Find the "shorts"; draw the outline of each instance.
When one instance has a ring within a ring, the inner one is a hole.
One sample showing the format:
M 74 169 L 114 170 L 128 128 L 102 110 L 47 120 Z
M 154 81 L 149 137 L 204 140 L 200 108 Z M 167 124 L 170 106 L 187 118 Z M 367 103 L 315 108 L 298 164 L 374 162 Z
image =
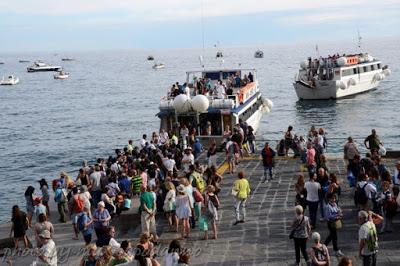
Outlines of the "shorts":
M 74 213 L 72 215 L 71 213 L 71 218 L 72 224 L 77 224 L 78 218 L 78 214 Z

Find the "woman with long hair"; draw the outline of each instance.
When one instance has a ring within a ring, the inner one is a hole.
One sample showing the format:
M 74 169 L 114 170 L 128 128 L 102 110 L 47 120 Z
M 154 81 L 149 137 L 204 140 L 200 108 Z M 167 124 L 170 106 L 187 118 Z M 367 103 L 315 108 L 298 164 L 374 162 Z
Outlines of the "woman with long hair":
M 49 218 L 50 217 L 50 213 L 49 202 L 50 198 L 49 191 L 48 192 L 49 187 L 47 182 L 43 177 L 42 179 L 38 181 L 40 185 L 40 189 L 42 194 L 42 203 L 46 208 L 46 214 Z
M 15 250 L 16 249 L 18 249 L 18 244 L 20 240 L 24 240 L 24 247 L 27 248 L 29 243 L 26 235 L 26 231 L 28 227 L 29 222 L 27 216 L 24 212 L 20 210 L 18 205 L 14 205 L 12 209 L 12 225 L 10 233 L 10 237 L 12 237 L 13 232 L 14 234 L 14 238 L 13 236 Z
M 35 188 L 32 186 L 28 186 L 26 190 L 24 196 L 25 194 L 26 205 L 28 221 L 28 226 L 31 227 L 32 215 L 33 217 L 34 210 L 34 206 L 33 195 Z
M 45 230 L 49 231 L 52 236 L 54 235 L 54 228 L 51 222 L 47 221 L 47 217 L 44 213 L 40 213 L 38 217 L 38 222 L 36 223 L 34 228 L 37 247 L 41 247 L 42 245 L 41 239 L 40 239 L 39 235 L 43 233 L 44 229 Z
M 305 179 L 303 174 L 299 174 L 297 180 L 295 184 L 296 198 L 296 205 L 301 205 L 303 209 L 303 212 L 306 208 L 307 204 L 307 191 L 305 188 Z

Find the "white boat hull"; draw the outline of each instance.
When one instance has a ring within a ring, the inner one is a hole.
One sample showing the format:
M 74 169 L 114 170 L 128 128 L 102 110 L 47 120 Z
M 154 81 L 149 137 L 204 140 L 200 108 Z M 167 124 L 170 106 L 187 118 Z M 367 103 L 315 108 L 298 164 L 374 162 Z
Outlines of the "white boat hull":
M 0 85 L 15 85 L 19 83 L 19 78 L 13 78 L 15 79 L 2 80 L 0 81 Z
M 340 81 L 332 80 L 323 81 L 325 80 L 316 81 L 315 87 L 311 87 L 307 84 L 303 82 L 298 81 L 293 84 L 297 95 L 300 100 L 314 100 L 337 99 L 357 94 L 362 93 L 375 89 L 379 85 L 380 81 L 375 79 L 374 75 L 380 72 L 376 71 L 365 75 L 356 75 L 344 78 Z M 342 82 L 345 84 L 345 88 L 340 88 L 337 84 L 337 82 Z
M 54 79 L 65 79 L 69 77 L 69 75 L 54 75 Z
M 258 110 L 246 120 L 247 124 L 251 126 L 254 129 L 255 133 L 258 129 L 260 124 L 260 122 L 264 114 L 262 105 L 260 106 Z

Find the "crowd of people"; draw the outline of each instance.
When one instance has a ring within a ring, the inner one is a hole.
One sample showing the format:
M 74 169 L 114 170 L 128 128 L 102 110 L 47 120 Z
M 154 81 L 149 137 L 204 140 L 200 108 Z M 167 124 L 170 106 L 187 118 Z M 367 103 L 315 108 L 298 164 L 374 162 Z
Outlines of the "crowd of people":
M 172 85 L 167 94 L 167 96 L 173 98 L 181 94 L 185 94 L 189 98 L 193 95 L 203 95 L 214 96 L 221 99 L 226 98 L 234 94 L 234 89 L 243 87 L 250 83 L 254 81 L 254 75 L 250 72 L 242 77 L 240 72 L 229 75 L 225 81 L 218 79 L 215 84 L 210 78 L 195 78 L 192 86 L 185 82 L 182 86 L 178 81 Z
M 329 265 L 330 259 L 327 247 L 332 241 L 334 256 L 343 257 L 341 265 L 351 265 L 338 246 L 338 238 L 342 227 L 343 213 L 338 200 L 342 197 L 342 191 L 337 174 L 328 168 L 324 154 L 324 131 L 320 129 L 314 135 L 315 139 L 309 138 L 304 152 L 300 147 L 300 153 L 304 153 L 305 158 L 301 156 L 307 167 L 305 169 L 309 176 L 309 181 L 305 181 L 304 175 L 300 174 L 297 178 L 295 185 L 296 196 L 295 200 L 296 206 L 295 210 L 296 216 L 292 224 L 292 234 L 290 238 L 294 239 L 296 258 L 296 264 L 300 264 L 300 251 L 303 255 L 304 259 L 314 265 Z M 359 255 L 362 259 L 364 265 L 377 265 L 378 235 L 393 232 L 392 219 L 397 213 L 400 201 L 399 191 L 400 179 L 400 162 L 396 163 L 396 168 L 392 174 L 381 158 L 383 146 L 374 128 L 371 133 L 364 141 L 365 148 L 369 150 L 362 159 L 358 146 L 350 136 L 343 148 L 344 158 L 347 162 L 347 177 L 354 201 L 359 210 L 358 215 L 359 228 L 358 235 Z M 320 208 L 320 223 L 326 223 L 329 233 L 322 245 L 320 235 L 316 232 L 317 224 L 318 208 Z M 296 155 L 297 147 L 303 145 L 293 144 L 291 132 L 293 128 L 289 127 L 285 135 L 285 147 L 293 148 Z M 314 244 L 310 251 L 306 252 L 306 245 L 308 237 L 312 237 Z M 308 207 L 309 217 L 303 214 Z M 312 127 L 311 131 L 316 130 Z
M 79 240 L 81 235 L 87 250 L 80 265 L 117 265 L 132 261 L 140 265 L 160 265 L 154 253 L 154 246 L 160 244 L 155 221 L 164 217 L 170 231 L 177 233 L 180 237 L 172 241 L 165 257 L 165 265 L 189 265 L 190 252 L 183 248 L 180 241 L 190 237 L 193 230 L 199 230 L 204 240 L 209 240 L 208 231 L 212 231 L 212 238 L 217 240 L 220 202 L 219 194 L 223 185 L 223 177 L 217 172 L 216 157 L 216 142 L 212 141 L 207 151 L 207 165 L 200 164 L 193 152 L 196 142 L 190 145 L 189 135 L 176 133 L 171 136 L 163 131 L 158 134 L 154 132 L 150 142 L 145 134 L 136 147 L 130 139 L 123 150 L 115 149 L 115 154 L 107 159 L 98 158 L 92 166 L 84 161 L 75 179 L 65 172 L 61 172 L 59 177 L 53 180 L 50 187 L 45 179 L 39 180 L 40 196 L 31 185 L 25 190 L 26 214 L 16 204 L 12 211 L 12 228 L 10 233 L 14 238 L 16 249 L 22 240 L 26 249 L 30 245 L 25 231 L 33 229 L 37 251 L 37 262 L 57 266 L 56 244 L 53 240 L 55 234 L 54 227 L 48 219 L 50 215 L 49 206 L 51 189 L 57 206 L 59 222 L 64 223 L 69 219 L 72 225 L 73 239 Z M 248 153 L 259 153 L 264 168 L 263 183 L 274 179 L 275 156 L 289 156 L 289 149 L 293 150 L 294 156 L 300 158 L 309 177 L 307 183 L 303 174 L 299 175 L 295 185 L 296 217 L 293 223 L 291 237 L 295 244 L 296 263 L 300 264 L 300 252 L 311 265 L 329 265 L 329 252 L 327 247 L 332 241 L 334 256 L 343 257 L 341 265 L 351 265 L 338 246 L 338 239 L 342 225 L 343 213 L 339 205 L 342 189 L 336 172 L 329 170 L 325 154 L 327 143 L 324 129 L 312 127 L 305 142 L 303 137 L 297 138 L 290 125 L 285 133 L 283 142 L 279 143 L 276 152 L 267 142 L 259 152 L 255 150 L 254 139 L 247 137 L 253 133 L 250 127 L 240 122 L 232 131 L 226 132 L 227 141 L 223 146 L 229 166 L 229 173 L 234 174 L 241 157 Z M 363 144 L 371 151 L 362 160 L 357 146 L 350 136 L 344 148 L 344 157 L 348 163 L 348 178 L 350 186 L 354 188 L 354 200 L 360 210 L 358 216 L 360 224 L 359 238 L 360 252 L 365 265 L 376 265 L 377 243 L 377 231 L 375 225 L 382 223 L 379 233 L 392 232 L 392 217 L 396 214 L 399 199 L 400 171 L 400 161 L 392 176 L 378 154 L 382 144 L 374 129 Z M 141 235 L 136 245 L 128 239 L 119 243 L 115 237 L 116 229 L 112 223 L 125 211 L 130 210 L 133 200 L 138 201 L 141 226 Z M 234 198 L 234 225 L 246 222 L 246 203 L 251 191 L 249 181 L 243 171 L 238 171 L 231 193 Z M 329 234 L 322 244 L 320 235 L 316 232 L 318 209 L 320 209 L 320 222 L 326 223 Z M 306 251 L 307 240 L 311 236 L 315 245 Z M 309 217 L 303 214 L 308 207 Z

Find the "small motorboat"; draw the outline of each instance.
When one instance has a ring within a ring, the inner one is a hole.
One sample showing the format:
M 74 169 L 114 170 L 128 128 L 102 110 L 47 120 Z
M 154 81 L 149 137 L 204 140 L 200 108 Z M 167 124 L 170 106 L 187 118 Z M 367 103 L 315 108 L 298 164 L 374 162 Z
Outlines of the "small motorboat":
M 19 63 L 29 63 L 31 61 L 27 60 L 19 60 Z
M 0 64 L 4 64 L 4 62 L 0 62 Z
M 52 66 L 42 62 L 43 61 L 37 61 L 33 63 L 35 64 L 33 65 L 28 67 L 27 70 L 29 72 L 50 71 L 58 71 L 62 70 L 62 67 L 60 66 Z
M 264 56 L 264 55 L 263 51 L 259 50 L 258 50 L 254 53 L 254 57 L 257 58 L 263 58 Z
M 72 58 L 63 58 L 60 60 L 65 61 L 74 61 L 74 59 Z
M 56 74 L 54 75 L 54 79 L 65 79 L 69 77 L 69 73 L 66 72 L 62 70 L 60 71 Z
M 154 59 L 155 58 L 151 55 L 150 54 L 147 58 L 148 61 L 153 61 Z
M 165 65 L 162 63 L 160 63 L 156 64 L 158 63 L 154 64 L 152 68 L 155 69 L 161 69 L 165 68 Z
M 14 76 L 15 75 L 11 75 L 6 79 L 5 80 L 4 76 L 0 82 L 0 85 L 17 85 L 15 84 L 19 83 L 19 78 Z

